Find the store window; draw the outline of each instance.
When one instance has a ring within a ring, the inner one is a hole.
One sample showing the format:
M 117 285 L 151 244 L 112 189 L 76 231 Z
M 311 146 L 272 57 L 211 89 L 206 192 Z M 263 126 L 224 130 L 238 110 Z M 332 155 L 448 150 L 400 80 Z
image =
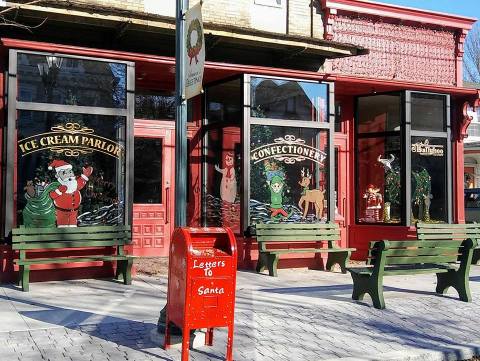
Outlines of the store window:
M 227 122 L 239 124 L 243 118 L 242 105 L 242 82 L 240 78 L 233 80 L 218 84 L 219 85 L 210 86 L 206 95 L 206 120 L 209 125 L 216 122 Z
M 301 223 L 326 222 L 334 219 L 335 199 L 333 195 L 334 180 L 333 173 L 333 147 L 334 115 L 328 114 L 329 105 L 329 84 L 288 80 L 246 75 L 241 78 L 218 83 L 206 88 L 205 118 L 203 144 L 203 223 L 208 226 L 231 226 L 236 233 L 252 234 L 255 225 L 261 223 Z
M 7 214 L 11 208 L 12 220 L 7 215 L 6 228 L 18 226 L 33 227 L 67 227 L 123 224 L 127 221 L 129 198 L 128 162 L 129 111 L 126 107 L 127 86 L 126 81 L 127 64 L 55 55 L 24 53 L 11 50 L 10 56 L 17 59 L 17 69 L 10 69 L 18 76 L 8 79 L 12 90 L 9 94 L 9 101 L 15 104 L 17 112 L 9 112 L 9 138 L 6 151 L 15 162 L 8 164 L 7 183 L 12 191 L 7 196 Z
M 19 53 L 17 60 L 18 100 L 23 101 L 54 104 L 113 108 L 126 108 L 126 80 L 127 68 L 126 64 L 60 56 L 49 54 L 44 55 L 28 53 Z
M 448 96 L 435 94 L 408 92 L 367 96 L 358 98 L 356 126 L 357 132 L 357 190 L 356 211 L 358 223 L 413 224 L 418 221 L 429 222 L 448 222 L 451 218 L 450 204 L 451 200 L 451 181 L 450 136 L 448 112 Z M 410 187 L 404 186 L 407 181 Z
M 325 222 L 328 218 L 327 206 L 327 171 L 328 161 L 327 157 L 328 137 L 328 131 L 307 128 L 279 127 L 281 126 L 257 125 L 251 125 L 250 156 L 250 224 L 288 221 L 296 223 L 307 222 Z
M 134 203 L 139 204 L 162 204 L 162 164 L 163 160 L 162 145 L 162 139 L 156 138 L 151 138 L 135 137 L 134 144 Z
M 176 108 L 175 99 L 175 95 L 170 92 L 154 92 L 136 91 L 135 98 L 135 118 L 138 119 L 161 120 L 174 120 Z
M 249 149 L 249 173 L 248 225 L 252 226 L 261 223 L 302 223 L 325 222 L 333 218 L 330 209 L 334 204 L 334 198 L 331 194 L 335 178 L 331 177 L 330 142 L 335 120 L 328 117 L 328 100 L 329 84 L 268 78 L 251 77 L 250 82 Z
M 277 79 L 273 78 L 261 78 L 251 77 L 251 116 L 257 118 L 263 118 L 285 120 L 297 120 L 323 122 L 328 122 L 328 85 L 311 82 L 307 82 Z
M 438 95 L 419 93 L 412 93 L 411 98 L 411 118 L 412 130 L 446 132 L 446 97 L 442 95 Z
M 242 122 L 241 89 L 241 79 L 231 81 L 208 87 L 206 91 L 206 118 L 204 142 L 204 176 L 203 215 L 204 223 L 208 226 L 228 226 L 236 233 L 240 232 L 241 204 L 241 126 Z
M 447 181 L 448 177 L 447 170 L 447 140 L 442 138 L 420 137 L 412 137 L 411 146 L 411 189 L 412 219 L 424 221 L 439 221 L 448 222 L 448 202 Z

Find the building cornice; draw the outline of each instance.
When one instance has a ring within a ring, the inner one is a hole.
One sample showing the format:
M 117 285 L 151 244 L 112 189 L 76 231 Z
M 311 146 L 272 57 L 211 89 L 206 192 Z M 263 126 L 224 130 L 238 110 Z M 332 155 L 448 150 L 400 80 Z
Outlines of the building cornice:
M 477 19 L 463 16 L 401 6 L 381 3 L 367 0 L 321 0 L 323 9 L 334 16 L 340 12 L 357 13 L 355 14 L 376 16 L 423 24 L 431 25 L 455 29 L 466 30 L 470 30 Z

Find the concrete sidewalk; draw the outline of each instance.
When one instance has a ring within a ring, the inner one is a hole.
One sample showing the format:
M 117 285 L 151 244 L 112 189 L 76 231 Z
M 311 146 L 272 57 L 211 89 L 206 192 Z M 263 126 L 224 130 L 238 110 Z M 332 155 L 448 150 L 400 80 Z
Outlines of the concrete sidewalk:
M 455 290 L 444 296 L 434 295 L 435 275 L 385 278 L 386 311 L 373 309 L 368 295 L 363 303 L 351 301 L 351 279 L 349 275 L 301 269 L 291 270 L 279 270 L 278 278 L 246 272 L 238 272 L 234 356 L 235 360 L 443 360 L 463 360 L 480 353 L 480 266 L 473 266 L 471 274 L 472 303 L 464 303 L 456 299 Z M 180 349 L 175 348 L 166 352 L 160 347 L 163 339 L 156 333 L 156 324 L 159 312 L 166 300 L 166 279 L 138 276 L 131 287 L 105 280 L 87 280 L 33 283 L 29 293 L 23 293 L 13 286 L 3 287 L 0 292 L 0 360 L 96 360 L 180 360 Z M 202 346 L 191 352 L 191 360 L 222 360 L 226 347 L 226 330 L 215 331 L 213 347 Z

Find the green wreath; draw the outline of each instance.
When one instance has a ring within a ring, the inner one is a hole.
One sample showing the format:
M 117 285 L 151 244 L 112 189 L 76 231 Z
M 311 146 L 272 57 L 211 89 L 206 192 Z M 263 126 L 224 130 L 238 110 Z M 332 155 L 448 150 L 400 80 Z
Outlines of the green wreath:
M 192 21 L 189 26 L 187 34 L 187 53 L 190 59 L 190 66 L 194 57 L 197 64 L 198 62 L 198 56 L 200 52 L 203 45 L 203 33 L 201 24 L 198 18 Z M 194 30 L 198 34 L 196 43 L 192 48 L 191 43 L 191 35 Z

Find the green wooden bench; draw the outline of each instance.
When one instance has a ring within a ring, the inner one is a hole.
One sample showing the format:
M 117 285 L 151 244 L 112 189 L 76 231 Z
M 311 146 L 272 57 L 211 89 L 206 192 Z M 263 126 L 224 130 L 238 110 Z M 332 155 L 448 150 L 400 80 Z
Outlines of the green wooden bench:
M 480 224 L 476 223 L 458 224 L 452 224 L 442 223 L 436 224 L 419 222 L 416 226 L 417 228 L 417 238 L 420 240 L 428 240 L 442 238 L 440 239 L 457 240 L 463 240 L 469 238 L 480 241 Z M 472 264 L 477 264 L 480 259 L 480 247 L 478 246 L 473 250 Z
M 280 255 L 284 254 L 305 253 L 328 253 L 327 263 L 325 268 L 331 272 L 335 264 L 339 264 L 343 273 L 346 273 L 346 265 L 354 248 L 339 248 L 336 242 L 340 240 L 340 231 L 336 223 L 316 224 L 292 224 L 284 223 L 282 224 L 258 224 L 255 226 L 256 232 L 256 238 L 259 246 L 259 258 L 257 264 L 256 271 L 261 272 L 267 267 L 270 276 L 277 277 L 277 267 Z M 326 243 L 327 247 L 323 247 Z
M 348 268 L 353 280 L 353 288 L 352 299 L 361 301 L 367 292 L 371 297 L 374 307 L 378 309 L 385 309 L 385 304 L 383 294 L 383 276 L 408 275 L 427 273 L 435 273 L 437 277 L 437 283 L 436 292 L 443 295 L 449 287 L 455 288 L 461 300 L 467 302 L 471 302 L 471 296 L 469 288 L 469 273 L 472 259 L 473 249 L 477 244 L 476 240 L 469 239 L 465 240 L 416 240 L 371 242 L 367 263 L 367 267 Z
M 55 264 L 79 262 L 104 261 L 117 261 L 117 269 L 116 278 L 119 279 L 121 275 L 125 284 L 131 284 L 131 270 L 134 257 L 125 255 L 124 246 L 131 242 L 131 226 L 95 226 L 93 227 L 51 228 L 16 228 L 12 230 L 12 250 L 18 250 L 18 258 L 14 261 L 19 267 L 19 284 L 24 292 L 29 290 L 29 282 L 30 266 L 40 264 Z M 81 249 L 82 256 L 56 256 L 63 249 Z M 32 257 L 39 251 L 50 251 L 51 255 L 47 258 L 40 258 Z M 108 246 L 116 248 L 116 254 L 98 255 L 99 251 L 105 252 Z

